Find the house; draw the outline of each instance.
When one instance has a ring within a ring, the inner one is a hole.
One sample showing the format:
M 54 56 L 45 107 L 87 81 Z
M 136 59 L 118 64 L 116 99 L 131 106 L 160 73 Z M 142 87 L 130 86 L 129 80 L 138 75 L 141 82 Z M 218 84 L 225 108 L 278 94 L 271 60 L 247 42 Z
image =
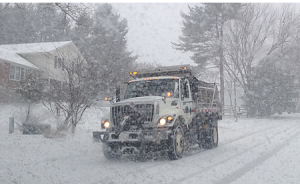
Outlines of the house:
M 65 41 L 61 42 L 54 42 L 32 43 L 20 44 L 0 45 L 0 88 L 11 88 L 15 87 L 17 83 L 25 78 L 28 73 L 32 73 L 36 75 L 46 83 L 44 84 L 62 84 L 62 82 L 66 82 L 68 76 L 64 68 L 71 65 L 78 64 L 78 61 L 85 63 L 87 62 L 84 59 L 77 48 L 72 41 Z

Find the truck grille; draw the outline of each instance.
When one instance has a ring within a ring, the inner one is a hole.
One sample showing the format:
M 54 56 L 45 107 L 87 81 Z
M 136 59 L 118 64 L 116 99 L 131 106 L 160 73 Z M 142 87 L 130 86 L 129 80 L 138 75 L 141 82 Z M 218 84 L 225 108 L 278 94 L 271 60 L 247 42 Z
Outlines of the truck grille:
M 140 118 L 131 118 L 131 125 L 135 125 L 147 123 L 152 122 L 153 118 L 154 110 L 154 105 L 152 104 L 137 104 L 139 105 L 135 105 L 132 107 L 128 105 L 120 106 L 116 106 L 111 108 L 112 118 L 113 123 L 117 126 L 119 126 L 124 119 L 124 116 L 133 115 L 131 114 L 138 113 L 139 117 Z

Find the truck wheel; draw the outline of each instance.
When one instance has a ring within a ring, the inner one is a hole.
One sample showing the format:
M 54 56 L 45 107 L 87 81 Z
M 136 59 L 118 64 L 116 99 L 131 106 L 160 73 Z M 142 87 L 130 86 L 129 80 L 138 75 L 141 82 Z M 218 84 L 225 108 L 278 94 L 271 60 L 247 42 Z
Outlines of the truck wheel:
M 103 143 L 102 146 L 104 156 L 108 159 L 118 159 L 122 156 L 121 155 L 117 153 L 115 147 L 113 147 L 110 145 L 106 143 Z
M 173 130 L 172 135 L 170 141 L 171 149 L 168 153 L 169 158 L 172 160 L 176 160 L 182 158 L 182 156 L 184 148 L 184 135 L 182 127 L 178 126 L 174 129 Z
M 203 148 L 210 149 L 214 148 L 218 146 L 218 130 L 217 126 L 213 126 L 213 127 L 210 131 L 209 129 L 209 133 L 207 137 L 206 142 L 204 146 L 205 147 Z

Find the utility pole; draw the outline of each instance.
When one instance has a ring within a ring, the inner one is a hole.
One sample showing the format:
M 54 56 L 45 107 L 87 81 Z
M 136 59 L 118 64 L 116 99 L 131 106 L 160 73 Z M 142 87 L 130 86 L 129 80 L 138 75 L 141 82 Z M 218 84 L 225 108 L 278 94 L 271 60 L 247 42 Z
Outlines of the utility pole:
M 220 66 L 220 93 L 221 101 L 222 113 L 224 109 L 224 63 L 223 46 L 223 31 L 221 26 L 220 33 L 220 46 L 219 50 Z
M 221 99 L 222 111 L 224 107 L 224 64 L 223 57 L 224 59 L 223 54 L 220 60 L 220 93 Z
M 236 93 L 236 80 L 234 80 L 234 98 L 235 96 L 234 101 L 234 107 L 236 119 L 236 123 L 238 120 L 237 106 L 236 100 L 237 102 L 236 96 L 237 98 Z

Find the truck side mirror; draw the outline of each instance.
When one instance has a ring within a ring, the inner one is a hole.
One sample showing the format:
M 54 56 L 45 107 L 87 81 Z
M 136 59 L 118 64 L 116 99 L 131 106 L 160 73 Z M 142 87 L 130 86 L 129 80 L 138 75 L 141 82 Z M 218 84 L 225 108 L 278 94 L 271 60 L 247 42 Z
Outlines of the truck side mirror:
M 194 95 L 192 96 L 194 101 L 196 101 L 198 98 L 198 93 L 194 93 L 196 94 L 192 94 Z
M 167 93 L 163 93 L 162 96 L 163 96 L 162 101 L 163 99 L 164 103 L 166 103 Z

